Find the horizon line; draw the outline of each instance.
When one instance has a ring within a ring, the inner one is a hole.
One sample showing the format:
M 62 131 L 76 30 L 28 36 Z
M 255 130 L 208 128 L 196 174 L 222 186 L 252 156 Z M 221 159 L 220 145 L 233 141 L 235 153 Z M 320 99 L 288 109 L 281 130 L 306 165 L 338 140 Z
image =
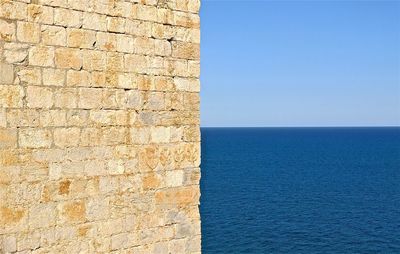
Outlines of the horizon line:
M 359 125 L 361 126 L 200 126 L 200 128 L 400 128 L 400 125 L 384 125 L 380 126 L 376 125 L 370 126 L 363 126 Z

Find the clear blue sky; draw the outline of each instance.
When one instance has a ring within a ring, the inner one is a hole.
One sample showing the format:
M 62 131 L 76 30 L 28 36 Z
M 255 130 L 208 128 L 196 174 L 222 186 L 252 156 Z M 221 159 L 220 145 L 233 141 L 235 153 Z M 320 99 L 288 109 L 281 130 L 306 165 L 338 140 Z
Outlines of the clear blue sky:
M 400 1 L 221 1 L 203 0 L 201 11 L 201 31 L 202 35 L 201 48 L 201 108 L 202 126 L 365 126 L 400 125 Z

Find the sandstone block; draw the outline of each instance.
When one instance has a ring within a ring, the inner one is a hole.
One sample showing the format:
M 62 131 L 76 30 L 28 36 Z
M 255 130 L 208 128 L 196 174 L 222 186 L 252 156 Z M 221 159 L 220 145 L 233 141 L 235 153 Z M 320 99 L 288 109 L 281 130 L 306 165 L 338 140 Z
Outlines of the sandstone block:
M 97 51 L 87 50 L 83 52 L 83 68 L 90 71 L 102 71 L 105 69 L 106 61 L 106 53 L 101 51 Z
M 3 107 L 3 109 L 0 109 L 0 126 L 1 128 L 5 128 L 7 125 L 6 111 Z
M 78 106 L 81 108 L 88 109 L 99 108 L 102 104 L 102 89 L 96 88 L 80 88 L 79 91 L 79 101 Z
M 83 14 L 82 12 L 68 9 L 59 8 L 55 8 L 54 11 L 54 24 L 57 25 L 67 27 L 74 27 L 78 28 L 81 27 Z
M 131 89 L 136 89 L 137 87 L 136 79 L 136 75 L 128 73 L 122 73 L 118 74 L 118 87 L 122 88 Z
M 46 6 L 33 4 L 29 4 L 27 9 L 28 17 L 28 21 L 37 23 L 52 24 L 53 24 L 54 15 L 53 12 L 53 8 Z
M 134 53 L 136 54 L 153 55 L 155 50 L 155 44 L 154 39 L 143 37 L 138 37 L 136 38 L 135 38 L 133 43 L 134 49 Z
M 42 25 L 41 30 L 41 35 L 43 44 L 47 45 L 62 46 L 66 46 L 66 29 L 62 27 L 56 26 L 52 26 Z
M 124 18 L 116 17 L 107 17 L 107 30 L 112 32 L 123 33 L 124 33 L 125 29 L 125 20 Z
M 124 54 L 111 52 L 109 53 L 107 53 L 106 60 L 106 70 L 111 71 L 119 71 L 123 65 L 124 62 L 123 55 Z
M 55 107 L 62 108 L 68 108 L 68 109 L 72 108 L 76 108 L 77 104 L 77 90 L 73 88 L 67 88 L 63 89 L 60 89 L 55 91 Z
M 90 86 L 90 76 L 89 72 L 85 71 L 79 71 L 69 70 L 67 73 L 67 78 L 66 85 L 68 86 L 72 86 L 76 87 L 81 86 L 87 87 Z
M 189 28 L 200 28 L 200 19 L 198 15 L 196 14 L 183 12 L 175 11 L 173 13 L 173 22 L 170 22 L 174 25 L 181 26 Z
M 65 77 L 66 75 L 64 70 L 54 69 L 43 69 L 42 72 L 42 77 L 43 75 L 42 81 L 43 79 L 43 85 L 48 86 L 63 86 L 65 83 Z
M 66 124 L 66 115 L 65 111 L 61 110 L 48 110 L 44 111 L 41 111 L 40 114 L 40 122 L 41 126 L 46 127 L 54 127 L 65 126 Z
M 157 21 L 157 8 L 154 6 L 150 6 L 138 4 L 132 6 L 132 11 L 133 15 L 135 15 L 137 19 L 141 20 L 150 21 Z
M 148 63 L 147 57 L 142 55 L 129 54 L 124 56 L 124 67 L 127 72 L 142 73 L 147 69 Z
M 199 78 L 200 74 L 200 62 L 198 61 L 188 61 L 188 73 L 190 77 L 192 77 Z
M 8 22 L 4 20 L 0 20 L 0 40 L 7 41 L 15 41 L 16 39 L 16 27 L 14 23 Z
M 159 126 L 157 127 L 152 127 L 151 130 L 151 142 L 156 143 L 166 143 L 170 141 L 171 135 L 170 128 L 168 127 Z
M 78 128 L 60 128 L 54 130 L 54 144 L 58 147 L 62 148 L 67 147 L 71 147 L 76 146 L 79 144 L 80 136 L 80 129 Z
M 52 142 L 52 136 L 50 131 L 48 130 L 32 129 L 20 129 L 19 132 L 19 143 L 20 147 L 25 148 L 48 148 L 51 146 Z
M 110 33 L 98 32 L 96 35 L 96 49 L 104 50 L 109 51 L 115 51 L 117 48 L 117 35 L 115 34 Z
M 20 70 L 17 74 L 18 77 L 21 84 L 23 85 L 27 84 L 28 85 L 41 85 L 42 81 L 41 71 L 40 68 L 36 67 L 32 68 L 28 67 L 30 68 L 20 68 Z
M 96 41 L 96 34 L 94 31 L 79 29 L 72 28 L 70 29 L 67 28 L 67 43 L 68 47 L 88 48 L 92 48 L 94 45 Z
M 130 131 L 130 139 L 132 144 L 149 144 L 150 142 L 151 136 L 151 132 L 149 127 L 144 127 L 140 128 L 131 128 Z
M 174 83 L 177 90 L 179 91 L 198 92 L 200 91 L 200 81 L 197 79 L 192 79 L 176 77 L 174 79 Z
M 17 39 L 22 42 L 33 43 L 38 43 L 40 39 L 40 28 L 39 24 L 35 23 L 25 22 L 17 22 Z
M 15 237 L 13 236 L 8 236 L 3 239 L 2 248 L 2 250 L 6 253 L 12 253 L 17 251 L 17 242 Z
M 182 42 L 178 41 L 174 41 L 173 43 L 172 41 L 172 56 L 178 58 L 191 59 L 198 60 L 200 57 L 200 44 Z
M 167 205 L 168 204 L 178 205 L 191 204 L 198 204 L 199 197 L 200 193 L 198 187 L 199 186 L 186 186 L 188 187 L 184 187 L 170 188 L 157 191 L 155 196 L 156 202 L 156 203 L 161 204 Z
M 27 15 L 27 4 L 25 3 L 6 0 L 8 1 L 2 0 L 4 1 L 0 1 L 0 17 L 7 18 L 5 19 L 25 20 Z
M 165 56 L 170 56 L 172 52 L 172 48 L 170 42 L 162 40 L 155 40 L 155 45 L 154 50 L 156 55 Z
M 85 12 L 84 14 L 83 12 L 83 25 L 82 27 L 86 29 L 91 29 L 101 31 L 107 31 L 107 20 L 106 15 L 102 15 L 94 13 L 89 13 Z
M 138 36 L 149 37 L 152 35 L 152 22 L 150 22 L 134 20 L 127 19 L 126 22 L 125 29 L 125 33 L 132 35 Z
M 175 170 L 171 171 L 167 171 L 166 174 L 166 185 L 169 187 L 175 187 L 182 186 L 184 181 L 184 171 L 182 170 Z
M 31 108 L 50 108 L 52 107 L 54 102 L 53 93 L 51 89 L 49 88 L 39 87 L 33 86 L 29 86 L 27 89 L 27 106 Z
M 0 149 L 7 148 L 15 148 L 17 145 L 17 131 L 14 129 L 0 129 Z
M 19 64 L 23 63 L 26 59 L 28 55 L 28 50 L 29 46 L 27 44 L 17 43 L 6 43 L 4 46 L 4 57 L 7 63 Z
M 118 52 L 129 53 L 133 53 L 134 51 L 134 39 L 130 36 L 121 34 L 116 36 L 117 40 L 117 44 L 116 48 Z
M 63 48 L 57 48 L 55 52 L 55 63 L 58 68 L 69 68 L 73 69 L 78 70 L 82 67 L 82 56 L 80 50 L 75 49 Z
M 82 200 L 77 200 L 75 201 L 66 202 L 62 204 L 60 204 L 57 208 L 61 216 L 61 219 L 65 222 L 73 223 L 76 222 L 81 222 L 85 221 L 86 217 L 86 203 Z
M 128 90 L 130 91 L 125 92 L 127 100 L 126 101 L 126 107 L 129 109 L 141 109 L 142 107 L 142 95 L 140 91 L 134 90 Z
M 55 226 L 56 214 L 56 209 L 54 205 L 48 204 L 37 204 L 30 208 L 29 215 L 29 225 L 30 229 L 33 229 L 46 228 L 51 226 Z
M 14 109 L 12 110 L 10 109 L 7 114 L 7 120 L 10 127 L 38 127 L 39 125 L 39 114 L 36 110 L 32 109 Z
M 39 0 L 39 4 L 48 5 L 48 6 L 61 7 L 67 7 L 67 0 Z
M 148 94 L 147 100 L 145 106 L 146 104 L 146 109 L 151 110 L 157 111 L 160 110 L 164 110 L 165 106 L 165 100 L 164 93 L 160 92 L 152 92 Z
M 22 107 L 23 103 L 24 92 L 22 88 L 23 87 L 10 85 L 0 85 L 0 107 L 8 108 L 17 107 Z
M 14 81 L 14 70 L 13 65 L 2 63 L 0 63 L 0 84 L 12 84 Z
M 50 67 L 54 66 L 54 48 L 50 47 L 36 46 L 35 47 L 31 47 L 29 50 L 29 64 L 32 65 L 40 66 L 45 67 Z

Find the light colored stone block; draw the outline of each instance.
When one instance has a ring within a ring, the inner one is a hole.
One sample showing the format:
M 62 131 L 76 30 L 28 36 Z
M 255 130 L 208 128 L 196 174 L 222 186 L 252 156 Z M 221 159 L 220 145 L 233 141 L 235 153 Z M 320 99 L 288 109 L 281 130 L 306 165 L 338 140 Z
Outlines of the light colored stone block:
M 4 20 L 0 20 L 0 39 L 6 41 L 15 41 L 16 39 L 16 27 L 14 23 L 8 22 Z
M 48 148 L 51 146 L 52 142 L 52 136 L 51 131 L 47 130 L 33 129 L 23 129 L 19 130 L 19 143 L 20 147 L 25 148 Z
M 38 43 L 40 39 L 40 28 L 39 24 L 30 22 L 17 22 L 17 39 L 22 42 L 33 43 Z
M 82 55 L 80 50 L 76 49 L 62 48 L 58 48 L 55 52 L 55 61 L 56 67 L 61 68 L 65 68 L 69 69 L 69 68 L 73 69 L 78 70 L 82 67 Z
M 29 64 L 35 66 L 47 67 L 51 67 L 54 66 L 54 48 L 50 47 L 36 46 L 38 47 L 31 47 L 29 51 Z
M 66 29 L 62 27 L 56 26 L 52 26 L 42 25 L 41 28 L 41 36 L 43 44 L 47 45 L 62 46 L 66 46 Z
M 0 63 L 0 84 L 12 84 L 14 81 L 14 70 L 13 65 L 10 64 Z
M 39 87 L 33 86 L 29 86 L 27 89 L 27 98 L 26 96 L 27 102 L 27 106 L 31 108 L 50 108 L 52 107 L 54 102 L 53 93 L 51 89 L 49 88 Z
M 42 72 L 43 79 L 42 77 L 43 83 L 43 85 L 48 86 L 64 86 L 65 82 L 66 71 L 64 70 L 54 69 L 48 68 L 50 69 L 43 69 Z

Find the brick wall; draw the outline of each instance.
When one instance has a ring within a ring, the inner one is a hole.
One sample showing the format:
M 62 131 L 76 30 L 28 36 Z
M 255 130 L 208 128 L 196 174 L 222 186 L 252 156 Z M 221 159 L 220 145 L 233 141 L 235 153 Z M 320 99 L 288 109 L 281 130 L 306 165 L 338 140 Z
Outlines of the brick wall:
M 198 11 L 201 3 L 197 0 L 0 0 L 0 253 L 200 253 L 199 181 L 200 177 L 199 85 L 199 49 L 200 36 Z

